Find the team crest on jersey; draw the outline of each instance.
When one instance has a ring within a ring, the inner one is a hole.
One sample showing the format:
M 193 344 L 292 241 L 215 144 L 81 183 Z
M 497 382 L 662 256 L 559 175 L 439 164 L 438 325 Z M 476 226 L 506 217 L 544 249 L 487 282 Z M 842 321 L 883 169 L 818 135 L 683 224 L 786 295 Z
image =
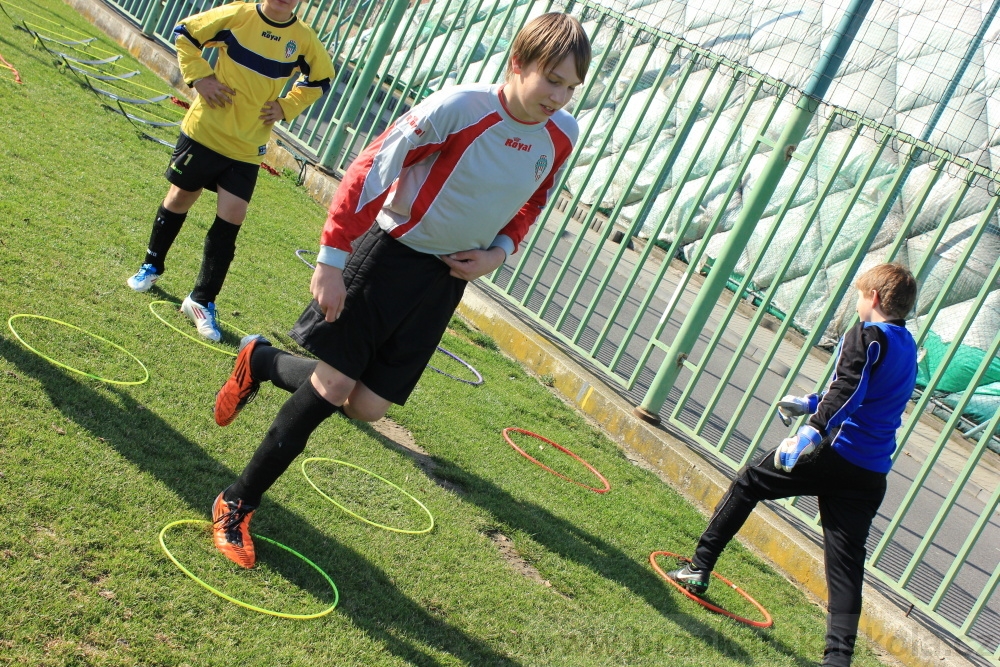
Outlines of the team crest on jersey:
M 536 162 L 535 167 L 535 181 L 539 180 L 545 172 L 548 165 L 548 161 L 547 156 L 543 154 Z
M 263 156 L 266 154 L 267 150 L 267 146 L 266 144 L 258 147 L 258 154 L 259 156 Z
M 285 52 L 285 57 L 289 58 L 296 52 L 297 48 L 297 43 L 293 40 L 289 40 L 286 45 Z

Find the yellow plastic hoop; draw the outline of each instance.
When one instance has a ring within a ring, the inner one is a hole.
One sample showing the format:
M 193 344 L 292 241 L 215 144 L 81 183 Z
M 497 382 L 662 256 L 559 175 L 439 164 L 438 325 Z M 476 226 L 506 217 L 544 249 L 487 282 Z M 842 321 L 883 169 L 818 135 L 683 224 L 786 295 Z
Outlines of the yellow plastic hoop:
M 214 351 L 234 357 L 238 354 L 206 342 L 180 329 L 169 322 L 156 312 L 153 306 L 159 304 L 167 304 L 177 306 L 182 305 L 174 302 L 162 300 L 160 301 L 154 301 L 149 303 L 149 309 L 155 317 L 165 324 L 170 328 L 193 341 Z M 227 326 L 243 336 L 249 335 L 248 334 L 232 324 L 227 324 Z M 223 324 L 223 320 L 217 318 L 218 323 Z
M 426 506 L 414 496 L 399 486 L 375 473 L 350 463 L 344 461 L 322 457 L 313 457 L 302 460 L 301 469 L 307 482 L 324 498 L 351 516 L 365 523 L 388 531 L 405 534 L 423 534 L 428 533 L 433 529 L 435 524 L 433 516 Z M 396 489 L 411 499 L 429 516 L 430 523 L 427 528 L 416 530 L 402 529 L 378 523 L 355 513 L 326 494 L 311 480 L 306 472 L 306 464 L 313 461 L 327 461 L 353 468 L 379 480 Z
M 330 585 L 334 593 L 334 601 L 328 608 L 312 614 L 293 614 L 266 609 L 249 604 L 226 594 L 212 587 L 184 567 L 169 550 L 166 546 L 164 538 L 165 533 L 172 527 L 184 524 L 211 524 L 210 520 L 184 519 L 169 523 L 160 531 L 159 540 L 161 547 L 170 560 L 186 575 L 201 586 L 216 595 L 239 606 L 261 613 L 287 619 L 298 620 L 309 620 L 324 616 L 332 612 L 339 602 L 339 591 L 331 578 L 317 565 L 301 554 L 287 546 L 260 535 L 253 534 L 254 539 L 261 540 L 276 546 L 294 555 L 309 565 L 323 576 Z
M 54 365 L 89 378 L 110 384 L 130 386 L 143 384 L 150 378 L 149 371 L 142 362 L 129 351 L 113 342 L 79 327 L 60 320 L 44 316 L 29 314 L 16 314 L 9 317 L 7 323 L 8 327 L 17 340 L 21 342 L 27 349 L 43 359 Z M 143 370 L 144 376 L 141 380 L 133 381 L 114 380 L 91 374 L 54 360 L 33 347 L 22 338 L 13 327 L 13 321 L 19 318 L 32 318 L 52 322 L 81 332 L 91 337 L 106 343 L 123 352 L 136 361 Z

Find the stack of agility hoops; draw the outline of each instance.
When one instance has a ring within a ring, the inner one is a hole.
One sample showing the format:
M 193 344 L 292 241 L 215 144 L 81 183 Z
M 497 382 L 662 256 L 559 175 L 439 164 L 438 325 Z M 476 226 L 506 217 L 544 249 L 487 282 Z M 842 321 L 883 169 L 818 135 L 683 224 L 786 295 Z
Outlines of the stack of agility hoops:
M 35 45 L 46 50 L 58 64 L 77 77 L 102 101 L 102 107 L 127 119 L 136 128 L 139 137 L 172 148 L 175 144 L 184 110 L 190 105 L 169 92 L 163 92 L 163 84 L 157 79 L 155 84 L 147 85 L 148 76 L 140 80 L 142 70 L 123 63 L 123 56 L 99 46 L 97 37 L 82 32 L 16 3 L 0 0 L 0 12 L 10 20 L 14 28 L 28 33 L 35 40 Z

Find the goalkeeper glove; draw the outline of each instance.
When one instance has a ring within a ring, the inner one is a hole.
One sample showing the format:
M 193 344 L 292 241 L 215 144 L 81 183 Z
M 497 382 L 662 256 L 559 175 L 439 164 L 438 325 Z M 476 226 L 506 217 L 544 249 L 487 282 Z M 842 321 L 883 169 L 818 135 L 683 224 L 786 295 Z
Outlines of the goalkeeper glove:
M 792 418 L 808 414 L 812 414 L 816 412 L 820 398 L 819 394 L 810 394 L 803 397 L 788 395 L 779 400 L 778 405 L 778 414 L 783 424 L 787 426 L 791 425 Z
M 790 473 L 800 457 L 805 456 L 814 451 L 817 446 L 822 442 L 822 437 L 816 429 L 808 425 L 802 425 L 794 436 L 784 439 L 775 452 L 774 459 L 775 467 Z

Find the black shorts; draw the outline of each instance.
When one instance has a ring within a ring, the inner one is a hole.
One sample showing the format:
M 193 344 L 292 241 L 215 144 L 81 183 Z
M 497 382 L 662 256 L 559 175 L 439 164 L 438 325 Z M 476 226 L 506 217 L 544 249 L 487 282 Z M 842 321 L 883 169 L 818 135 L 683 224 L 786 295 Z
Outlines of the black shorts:
M 323 361 L 350 378 L 361 382 L 380 397 L 400 405 L 404 404 L 425 369 L 462 297 L 467 282 L 451 276 L 449 267 L 436 256 L 415 251 L 394 239 L 375 225 L 357 241 L 344 270 L 344 280 L 347 293 L 344 310 L 334 323 L 327 323 L 315 300 L 304 311 L 291 332 L 291 337 Z
M 184 190 L 193 192 L 205 188 L 214 191 L 221 187 L 228 192 L 249 203 L 253 194 L 259 170 L 259 165 L 235 160 L 210 149 L 181 133 L 166 171 L 165 176 L 169 182 Z

